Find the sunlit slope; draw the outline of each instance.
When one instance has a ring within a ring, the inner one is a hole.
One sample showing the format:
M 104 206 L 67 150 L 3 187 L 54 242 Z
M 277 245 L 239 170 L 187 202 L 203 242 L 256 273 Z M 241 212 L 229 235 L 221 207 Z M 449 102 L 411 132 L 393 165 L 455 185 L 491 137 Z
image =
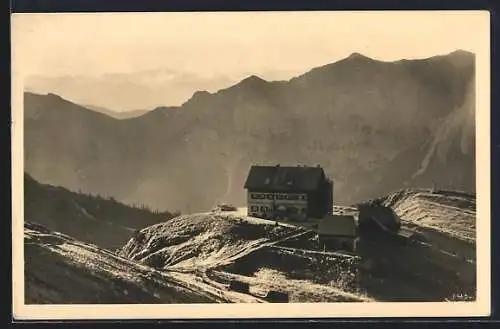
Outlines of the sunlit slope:
M 244 294 L 222 291 L 202 282 L 201 278 L 191 274 L 187 274 L 180 277 L 174 273 L 157 271 L 149 267 L 118 256 L 111 252 L 93 245 L 80 242 L 68 236 L 56 232 L 52 232 L 38 224 L 26 223 L 24 236 L 25 244 L 24 250 L 25 256 L 25 304 L 72 304 L 117 303 L 124 304 L 143 303 L 147 304 L 158 303 L 196 303 L 259 302 L 259 299 Z
M 290 302 L 303 302 L 320 301 L 327 302 L 350 301 L 371 301 L 369 297 L 346 288 L 340 280 L 340 276 L 350 276 L 349 268 L 353 267 L 350 256 L 333 253 L 319 254 L 312 251 L 304 251 L 299 246 L 309 247 L 315 234 L 309 230 L 291 225 L 245 216 L 237 211 L 229 213 L 203 213 L 180 216 L 162 224 L 157 224 L 142 230 L 123 247 L 119 254 L 131 259 L 163 270 L 176 271 L 180 277 L 193 273 L 202 276 L 204 281 L 215 287 L 226 290 L 230 281 L 234 279 L 250 283 L 250 296 L 263 296 L 268 290 L 276 290 L 289 293 Z M 324 268 L 324 284 L 316 283 L 303 273 L 313 274 Z M 293 276 L 293 270 L 290 264 L 298 274 Z
M 382 199 L 385 205 L 392 207 L 404 222 L 425 228 L 432 229 L 446 234 L 458 239 L 472 243 L 475 241 L 476 223 L 476 198 L 474 194 L 458 191 L 448 191 L 444 190 L 436 191 L 431 191 L 423 189 L 414 189 L 410 190 L 405 190 L 394 193 Z
M 148 227 L 142 230 L 121 249 L 120 255 L 159 268 L 189 269 L 194 268 L 211 268 L 230 263 L 234 260 L 265 246 L 270 245 L 288 238 L 306 233 L 306 231 L 290 225 L 274 225 L 274 222 L 254 218 L 223 214 L 201 213 L 199 214 L 183 215 L 162 223 Z

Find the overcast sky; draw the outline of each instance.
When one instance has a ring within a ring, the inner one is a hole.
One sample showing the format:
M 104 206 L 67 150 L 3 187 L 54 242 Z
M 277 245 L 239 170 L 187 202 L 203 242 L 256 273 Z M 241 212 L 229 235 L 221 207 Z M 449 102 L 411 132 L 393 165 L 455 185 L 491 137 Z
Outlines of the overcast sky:
M 462 49 L 474 52 L 478 44 L 478 25 L 484 24 L 485 13 L 477 12 L 356 12 L 331 12 L 287 13 L 269 12 L 265 13 L 143 13 L 63 14 L 14 14 L 12 22 L 13 41 L 16 51 L 15 56 L 26 75 L 97 75 L 105 73 L 137 71 L 162 68 L 193 71 L 203 75 L 226 74 L 230 76 L 244 72 L 260 73 L 269 70 L 302 71 L 339 60 L 353 52 L 359 52 L 375 59 L 392 60 L 427 57 Z

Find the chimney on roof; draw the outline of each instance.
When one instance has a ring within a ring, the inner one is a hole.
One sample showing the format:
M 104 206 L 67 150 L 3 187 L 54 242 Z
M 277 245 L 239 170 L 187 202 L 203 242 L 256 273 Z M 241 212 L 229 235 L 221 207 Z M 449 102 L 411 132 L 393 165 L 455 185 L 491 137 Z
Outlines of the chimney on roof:
M 280 164 L 277 164 L 276 167 L 280 167 Z
M 317 168 L 320 168 L 320 165 L 318 163 Z

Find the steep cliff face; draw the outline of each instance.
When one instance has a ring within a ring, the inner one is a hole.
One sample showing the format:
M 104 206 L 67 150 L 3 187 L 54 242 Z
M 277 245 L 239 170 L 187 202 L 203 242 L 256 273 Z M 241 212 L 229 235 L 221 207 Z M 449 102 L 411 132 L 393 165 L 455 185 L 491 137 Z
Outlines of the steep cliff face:
M 180 107 L 156 109 L 136 118 L 117 120 L 96 113 L 51 95 L 25 94 L 25 142 L 26 170 L 40 181 L 113 196 L 126 202 L 145 203 L 157 208 L 190 211 L 205 210 L 221 199 L 238 204 L 245 203 L 243 184 L 250 165 L 256 163 L 270 163 L 322 165 L 335 181 L 335 203 L 354 203 L 404 187 L 430 186 L 434 183 L 473 191 L 475 187 L 475 123 L 474 54 L 458 51 L 448 55 L 419 60 L 380 62 L 356 53 L 343 60 L 314 69 L 289 81 L 271 82 L 252 76 L 229 88 L 212 93 L 204 92 L 196 93 Z

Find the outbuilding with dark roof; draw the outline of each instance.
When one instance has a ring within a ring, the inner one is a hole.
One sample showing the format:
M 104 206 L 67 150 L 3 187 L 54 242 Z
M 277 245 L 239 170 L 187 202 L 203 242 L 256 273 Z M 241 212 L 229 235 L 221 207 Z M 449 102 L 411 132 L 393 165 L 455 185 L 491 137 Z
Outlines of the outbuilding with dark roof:
M 333 250 L 356 251 L 358 242 L 359 241 L 357 225 L 355 217 L 351 215 L 330 215 L 324 217 L 322 221 L 318 225 L 318 237 L 319 247 L 325 249 Z

